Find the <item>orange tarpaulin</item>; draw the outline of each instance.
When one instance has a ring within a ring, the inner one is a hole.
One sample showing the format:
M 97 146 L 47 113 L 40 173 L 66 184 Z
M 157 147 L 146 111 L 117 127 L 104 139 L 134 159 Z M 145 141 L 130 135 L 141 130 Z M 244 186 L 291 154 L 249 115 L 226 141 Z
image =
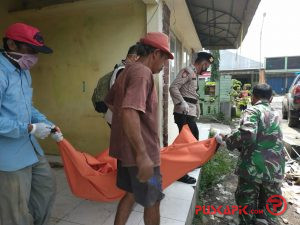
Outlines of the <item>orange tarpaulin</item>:
M 68 180 L 69 185 L 74 195 L 78 197 L 91 200 L 108 202 L 118 200 L 124 195 L 123 191 L 117 188 L 116 183 L 117 164 L 116 159 L 112 158 L 108 155 L 108 150 L 106 150 L 96 157 L 90 155 L 76 150 L 65 138 L 64 140 L 58 143 L 59 148 L 64 165 L 64 169 Z M 212 158 L 217 148 L 217 141 L 213 138 L 198 142 L 194 137 L 187 126 L 185 126 L 172 145 L 161 149 L 161 172 L 163 180 L 163 188 L 165 188 L 188 172 L 204 164 Z

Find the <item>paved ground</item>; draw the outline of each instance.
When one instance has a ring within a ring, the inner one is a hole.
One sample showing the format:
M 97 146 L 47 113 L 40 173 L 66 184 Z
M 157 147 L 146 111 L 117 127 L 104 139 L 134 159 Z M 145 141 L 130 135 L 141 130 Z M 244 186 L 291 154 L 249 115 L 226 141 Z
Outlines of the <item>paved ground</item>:
M 58 169 L 54 169 L 57 178 L 58 190 L 56 201 L 50 225 L 112 225 L 116 211 L 117 203 L 99 203 L 77 198 L 73 196 L 68 186 L 65 175 L 62 168 Z M 193 188 L 178 182 L 175 182 L 172 186 L 165 191 L 167 198 L 162 203 L 161 211 L 162 213 L 162 218 L 161 225 L 181 225 L 185 224 L 185 220 L 191 203 L 191 197 L 194 192 Z M 144 225 L 142 215 L 142 207 L 136 206 L 127 224 L 136 225 Z M 284 135 L 288 135 L 298 137 L 300 129 L 289 128 L 285 119 L 283 125 Z M 236 178 L 234 176 L 230 176 L 223 186 L 228 191 L 232 189 L 232 194 L 235 189 Z M 201 139 L 205 139 L 210 128 L 210 125 L 209 125 L 203 124 L 200 128 Z M 282 97 L 275 97 L 272 106 L 281 112 L 281 105 Z M 211 126 L 215 129 L 221 130 L 226 133 L 229 132 L 228 127 L 224 126 L 224 127 L 217 124 L 212 124 Z M 233 199 L 233 195 L 226 200 L 232 203 Z M 194 172 L 194 176 L 197 176 L 199 172 Z M 217 224 L 215 219 L 212 224 Z M 174 127 L 174 132 L 178 132 Z M 233 220 L 230 224 L 235 224 Z M 219 192 L 219 190 L 215 190 L 214 192 Z M 216 201 L 215 199 L 211 199 L 212 201 Z M 225 197 L 220 198 L 221 200 Z
M 50 224 L 48 225 L 113 225 L 118 202 L 109 203 L 95 202 L 77 198 L 71 193 L 63 168 L 57 168 L 53 170 L 56 176 L 57 184 L 57 193 L 56 200 Z M 194 210 L 191 206 L 195 191 L 195 187 L 179 182 L 175 182 L 163 191 L 166 196 L 161 203 L 161 225 L 185 225 L 188 218 L 192 219 Z M 143 225 L 143 207 L 136 205 L 126 225 Z M 200 140 L 204 140 L 208 138 L 210 128 L 210 124 L 200 124 L 199 122 L 198 127 L 201 131 L 200 136 Z M 197 169 L 188 174 L 197 179 L 199 178 L 200 169 Z M 48 156 L 48 160 L 51 162 L 60 162 L 60 157 L 54 157 Z M 174 129 L 174 134 L 178 133 L 177 126 Z M 190 210 L 193 210 L 192 215 L 189 214 Z
M 283 139 L 290 154 L 295 155 L 291 149 L 290 146 L 293 146 L 300 154 L 300 126 L 293 128 L 289 127 L 288 124 L 287 120 L 283 119 L 282 120 L 281 126 L 283 134 Z M 274 98 L 271 105 L 275 109 L 280 113 L 280 114 L 282 118 L 282 104 L 283 96 L 279 96 Z
M 204 205 L 213 205 L 218 206 L 223 205 L 232 205 L 235 203 L 234 194 L 236 189 L 238 177 L 232 173 L 226 176 L 219 184 L 206 193 L 204 201 Z M 215 214 L 217 215 L 204 216 L 203 221 L 200 225 L 235 225 L 239 223 L 237 215 L 231 216 L 227 216 L 221 215 Z M 285 224 L 296 225 L 300 224 L 300 215 L 296 213 L 296 206 L 289 204 L 286 212 L 280 217 L 279 221 L 281 225 Z M 285 139 L 289 139 L 296 143 L 300 142 L 300 128 L 290 128 L 287 124 L 287 120 L 282 120 L 282 128 L 283 134 Z M 272 103 L 272 107 L 276 109 L 281 115 L 281 110 L 283 97 L 275 97 Z M 239 154 L 236 152 L 231 153 L 237 157 Z M 287 221 L 287 223 L 283 223 L 283 219 Z
M 286 135 L 294 135 L 295 138 L 298 137 L 300 138 L 300 129 L 299 125 L 297 128 L 292 128 L 288 127 L 287 120 L 283 119 L 282 120 L 282 126 L 283 134 Z M 274 97 L 274 98 L 271 104 L 273 108 L 277 110 L 280 114 L 282 119 L 282 106 L 283 96 L 278 96 L 280 97 Z
M 56 200 L 50 224 L 48 225 L 113 225 L 113 224 L 118 202 L 109 203 L 89 201 L 75 197 L 71 192 L 68 185 L 63 169 L 53 169 L 56 176 L 57 184 L 57 193 Z M 184 225 L 190 208 L 191 202 L 194 192 L 194 187 L 178 182 L 176 182 L 163 192 L 167 195 L 161 204 L 161 225 Z M 143 220 L 143 208 L 138 205 L 136 205 L 126 225 L 144 225 Z M 196 177 L 199 173 L 199 168 L 195 171 L 189 174 L 194 177 Z

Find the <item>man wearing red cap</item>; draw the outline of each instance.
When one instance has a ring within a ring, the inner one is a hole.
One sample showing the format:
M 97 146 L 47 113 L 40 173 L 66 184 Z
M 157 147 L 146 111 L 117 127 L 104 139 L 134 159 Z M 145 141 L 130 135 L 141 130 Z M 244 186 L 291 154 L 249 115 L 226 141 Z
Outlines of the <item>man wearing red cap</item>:
M 107 96 L 106 102 L 113 113 L 110 146 L 110 156 L 118 159 L 117 186 L 126 192 L 125 197 L 120 201 L 114 225 L 125 225 L 135 202 L 141 204 L 144 208 L 144 219 L 145 225 L 159 225 L 160 217 L 159 209 L 160 201 L 163 197 L 160 170 L 160 150 L 158 132 L 158 101 L 153 78 L 153 74 L 159 73 L 168 59 L 173 59 L 173 55 L 170 53 L 168 36 L 162 33 L 157 32 L 153 32 L 148 34 L 138 42 L 138 48 L 137 53 L 140 57 L 138 61 L 127 65 Z
M 55 180 L 50 167 L 36 138 L 45 139 L 53 129 L 52 137 L 57 141 L 62 140 L 62 134 L 51 122 L 32 105 L 32 97 L 31 78 L 29 70 L 38 61 L 38 53 L 50 53 L 53 51 L 44 45 L 42 37 L 38 29 L 22 23 L 16 23 L 7 28 L 4 39 L 3 37 L 4 51 L 0 51 L 0 163 L 0 225 L 47 225 L 55 196 Z

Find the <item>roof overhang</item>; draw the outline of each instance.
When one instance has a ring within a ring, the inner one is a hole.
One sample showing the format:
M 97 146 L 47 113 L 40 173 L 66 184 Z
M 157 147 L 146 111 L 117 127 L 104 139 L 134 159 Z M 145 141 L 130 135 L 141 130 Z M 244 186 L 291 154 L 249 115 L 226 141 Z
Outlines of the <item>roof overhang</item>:
M 205 49 L 235 49 L 239 47 L 247 32 L 260 1 L 261 0 L 186 0 L 187 5 L 191 15 L 193 22 L 202 45 Z
M 171 13 L 170 18 L 170 27 L 171 29 L 175 34 L 182 42 L 187 49 L 192 49 L 197 52 L 198 51 L 202 50 L 201 42 L 194 26 L 193 21 L 186 3 L 184 0 L 164 0 L 170 10 Z

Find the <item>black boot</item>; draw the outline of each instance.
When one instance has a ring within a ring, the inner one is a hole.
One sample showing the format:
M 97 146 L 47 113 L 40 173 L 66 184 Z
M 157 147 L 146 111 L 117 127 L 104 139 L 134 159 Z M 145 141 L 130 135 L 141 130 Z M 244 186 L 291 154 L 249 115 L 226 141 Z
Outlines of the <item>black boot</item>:
M 192 184 L 196 183 L 196 179 L 192 177 L 187 174 L 185 175 L 179 179 L 178 180 L 178 181 L 188 184 Z

